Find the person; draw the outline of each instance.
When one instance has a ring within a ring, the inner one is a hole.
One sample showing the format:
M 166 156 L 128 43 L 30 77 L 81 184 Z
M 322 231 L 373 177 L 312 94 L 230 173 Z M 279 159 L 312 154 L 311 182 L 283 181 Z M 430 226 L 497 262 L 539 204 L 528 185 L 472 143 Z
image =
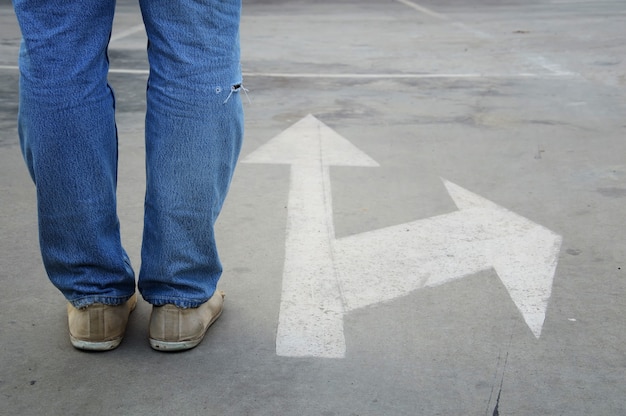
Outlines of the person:
M 214 235 L 214 224 L 224 202 L 238 158 L 243 136 L 242 77 L 240 66 L 239 31 L 241 0 L 138 0 L 148 39 L 149 78 L 147 84 L 145 130 L 146 158 L 146 186 L 141 263 L 137 284 L 141 296 L 152 305 L 148 337 L 152 348 L 165 351 L 185 350 L 199 345 L 209 327 L 222 312 L 224 293 L 216 289 L 222 271 Z M 121 242 L 116 205 L 117 165 L 117 135 L 114 94 L 107 80 L 108 51 L 116 0 L 12 0 L 23 38 L 19 54 L 20 94 L 18 129 L 23 156 L 36 188 L 40 245 L 43 262 L 50 280 L 67 299 L 70 340 L 75 348 L 87 350 L 110 350 L 122 342 L 129 316 L 137 302 L 135 274 Z

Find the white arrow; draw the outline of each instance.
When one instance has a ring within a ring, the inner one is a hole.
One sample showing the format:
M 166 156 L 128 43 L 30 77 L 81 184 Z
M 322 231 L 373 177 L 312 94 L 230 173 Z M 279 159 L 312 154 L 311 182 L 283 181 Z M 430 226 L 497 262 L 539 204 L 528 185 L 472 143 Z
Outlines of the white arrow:
M 276 349 L 279 356 L 307 356 L 342 357 L 345 353 L 345 343 L 343 333 L 343 302 L 333 260 L 332 243 L 335 237 L 333 225 L 329 165 L 360 166 L 378 166 L 378 164 L 346 140 L 310 114 L 245 158 L 243 163 L 291 164 L 291 177 L 289 194 L 285 260 Z
M 376 162 L 310 114 L 246 157 L 242 163 L 290 164 L 291 168 L 285 260 L 276 349 L 278 356 L 344 357 L 345 341 L 343 333 L 343 317 L 346 312 L 399 297 L 417 289 L 435 286 L 485 270 L 494 268 L 534 335 L 540 337 L 562 238 L 549 230 L 507 210 L 448 181 L 443 181 L 460 211 L 336 240 L 334 231 L 329 166 L 379 166 Z

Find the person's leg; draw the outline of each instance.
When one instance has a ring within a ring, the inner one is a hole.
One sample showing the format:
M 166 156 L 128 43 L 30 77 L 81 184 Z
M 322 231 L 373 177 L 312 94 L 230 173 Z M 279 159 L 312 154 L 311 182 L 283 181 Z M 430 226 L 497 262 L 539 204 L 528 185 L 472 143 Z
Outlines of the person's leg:
M 13 0 L 23 37 L 19 60 L 20 76 L 19 134 L 24 157 L 36 187 L 41 251 L 45 267 L 51 281 L 76 308 L 84 307 L 96 303 L 116 305 L 125 303 L 135 291 L 134 275 L 127 256 L 121 245 L 116 207 L 117 136 L 114 115 L 114 97 L 107 82 L 108 60 L 106 54 L 115 5 L 114 0 L 61 1 L 37 0 Z
M 147 183 L 142 254 L 139 288 L 145 300 L 154 305 L 150 322 L 150 345 L 156 350 L 171 351 L 193 348 L 201 342 L 208 328 L 221 315 L 224 293 L 215 290 L 222 271 L 215 243 L 214 225 L 225 199 L 241 147 L 243 135 L 243 114 L 240 93 L 243 88 L 239 59 L 239 23 L 241 7 L 240 0 L 140 0 L 149 41 L 150 74 L 147 93 L 146 142 Z
M 240 150 L 243 134 L 243 115 L 240 94 L 242 80 L 239 59 L 239 36 L 240 0 L 141 0 L 140 3 L 149 40 L 148 51 L 150 70 L 147 93 L 146 138 L 147 183 L 141 269 L 139 279 L 139 288 L 145 300 L 156 306 L 168 304 L 181 308 L 197 308 L 213 296 L 222 271 L 215 244 L 214 225 L 226 196 Z

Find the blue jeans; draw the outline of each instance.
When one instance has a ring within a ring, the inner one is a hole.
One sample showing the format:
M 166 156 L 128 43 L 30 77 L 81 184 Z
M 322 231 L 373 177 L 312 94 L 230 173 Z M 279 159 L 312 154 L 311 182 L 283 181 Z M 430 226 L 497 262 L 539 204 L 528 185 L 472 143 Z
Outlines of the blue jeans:
M 19 136 L 23 154 L 37 191 L 40 246 L 44 265 L 51 281 L 75 307 L 83 307 L 97 302 L 114 305 L 124 303 L 135 291 L 135 276 L 128 257 L 121 244 L 116 202 L 118 145 L 113 92 L 107 81 L 108 63 L 107 52 L 116 0 L 13 0 L 23 39 L 19 58 L 20 76 Z M 214 237 L 214 225 L 227 193 L 240 150 L 243 133 L 243 114 L 240 93 L 242 86 L 239 51 L 240 0 L 139 0 L 148 38 L 150 73 L 147 87 L 146 142 L 146 186 L 142 260 L 137 286 L 145 300 L 155 305 L 174 304 L 180 307 L 196 307 L 212 297 L 222 272 Z

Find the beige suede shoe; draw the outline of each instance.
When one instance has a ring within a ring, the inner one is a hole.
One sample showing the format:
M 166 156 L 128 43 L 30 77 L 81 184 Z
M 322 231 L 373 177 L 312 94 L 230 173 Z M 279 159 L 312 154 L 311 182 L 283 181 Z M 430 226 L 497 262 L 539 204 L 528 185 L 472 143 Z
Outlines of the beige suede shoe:
M 163 351 L 180 351 L 190 349 L 198 345 L 203 339 L 209 327 L 218 319 L 222 312 L 225 293 L 217 290 L 214 295 L 206 302 L 196 308 L 183 309 L 171 304 L 160 306 L 153 306 L 150 322 L 150 331 L 149 338 L 151 347 L 156 350 Z
M 70 338 L 72 345 L 78 349 L 96 351 L 102 351 L 114 349 L 121 343 L 124 335 L 130 313 L 134 310 L 137 302 L 137 295 L 135 293 L 126 303 L 119 305 L 107 305 L 98 303 L 90 305 L 84 308 L 77 308 L 69 303 L 67 309 Z

